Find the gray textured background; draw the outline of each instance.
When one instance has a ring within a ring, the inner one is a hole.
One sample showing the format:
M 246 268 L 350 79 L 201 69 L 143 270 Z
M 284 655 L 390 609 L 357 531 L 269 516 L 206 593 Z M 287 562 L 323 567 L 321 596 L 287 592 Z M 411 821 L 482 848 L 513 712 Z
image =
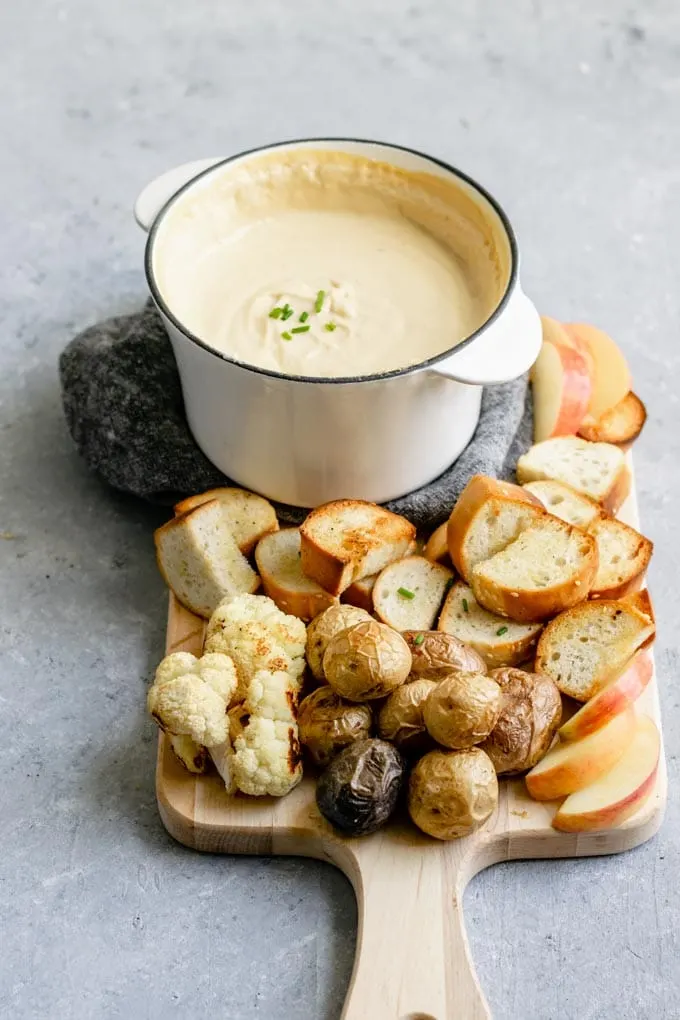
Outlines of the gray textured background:
M 546 313 L 604 324 L 625 347 L 651 418 L 638 450 L 638 481 L 646 528 L 658 545 L 651 576 L 661 627 L 658 655 L 672 796 L 665 828 L 651 844 L 619 858 L 497 866 L 473 881 L 465 900 L 472 951 L 497 1020 L 680 1018 L 678 919 L 680 908 L 676 751 L 678 734 L 678 394 L 680 294 L 676 244 L 680 229 L 680 12 L 675 0 L 630 4 L 591 0 L 552 5 L 545 0 L 267 2 L 135 0 L 4 0 L 0 6 L 0 272 L 3 316 L 0 348 L 1 714 L 4 739 L 0 871 L 0 1016 L 70 1020 L 193 1018 L 336 1020 L 354 954 L 356 910 L 350 887 L 332 868 L 306 861 L 200 857 L 170 842 L 157 818 L 152 787 L 155 733 L 142 714 L 145 685 L 162 648 L 166 594 L 154 567 L 151 534 L 159 513 L 107 492 L 78 464 L 62 423 L 55 371 L 57 353 L 74 332 L 97 318 L 136 307 L 143 297 L 142 238 L 131 220 L 130 203 L 148 178 L 185 158 L 226 153 L 281 137 L 320 133 L 372 135 L 430 150 L 478 176 L 504 203 L 521 236 L 525 287 Z

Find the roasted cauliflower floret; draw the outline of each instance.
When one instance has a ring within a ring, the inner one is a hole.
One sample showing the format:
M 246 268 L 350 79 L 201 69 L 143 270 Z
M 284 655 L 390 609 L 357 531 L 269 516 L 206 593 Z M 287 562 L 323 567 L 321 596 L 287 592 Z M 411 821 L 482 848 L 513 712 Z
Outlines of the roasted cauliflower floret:
M 189 770 L 195 772 L 205 771 L 208 750 L 228 789 L 233 787 L 231 764 L 233 755 L 229 737 L 228 707 L 237 687 L 236 671 L 232 659 L 222 654 L 213 654 L 198 658 L 188 653 L 173 653 L 162 661 L 156 673 L 155 682 L 148 692 L 147 703 L 149 711 L 158 724 L 170 737 L 172 747 L 178 757 Z
M 292 677 L 283 671 L 272 672 L 259 671 L 249 683 L 240 721 L 239 732 L 234 741 L 234 778 L 238 789 L 247 794 L 258 795 L 284 796 L 302 779 L 302 765 L 296 718 L 297 712 L 297 686 Z
M 221 603 L 209 621 L 205 646 L 207 653 L 225 653 L 234 660 L 238 677 L 237 700 L 245 697 L 250 679 L 260 670 L 289 673 L 299 689 L 305 664 L 304 656 L 306 637 L 305 624 L 296 617 L 285 614 L 267 596 L 241 595 Z

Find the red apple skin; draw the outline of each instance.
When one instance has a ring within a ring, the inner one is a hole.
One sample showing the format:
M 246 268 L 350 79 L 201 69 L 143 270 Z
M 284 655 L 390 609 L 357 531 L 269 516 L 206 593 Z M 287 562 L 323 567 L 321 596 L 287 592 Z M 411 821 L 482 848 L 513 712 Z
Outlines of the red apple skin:
M 541 441 L 555 436 L 576 434 L 584 421 L 591 400 L 592 386 L 588 363 L 583 354 L 574 347 L 546 340 L 533 371 L 534 398 L 536 409 L 535 441 Z
M 603 830 L 613 828 L 621 824 L 637 812 L 654 790 L 658 771 L 658 760 L 654 769 L 639 787 L 629 795 L 616 803 L 602 809 L 577 815 L 560 815 L 559 810 L 552 821 L 552 826 L 559 831 L 568 832 L 579 832 Z
M 653 675 L 652 659 L 646 651 L 637 654 L 622 674 L 592 698 L 559 729 L 560 740 L 571 742 L 582 738 L 602 727 L 614 716 L 635 702 L 645 689 Z

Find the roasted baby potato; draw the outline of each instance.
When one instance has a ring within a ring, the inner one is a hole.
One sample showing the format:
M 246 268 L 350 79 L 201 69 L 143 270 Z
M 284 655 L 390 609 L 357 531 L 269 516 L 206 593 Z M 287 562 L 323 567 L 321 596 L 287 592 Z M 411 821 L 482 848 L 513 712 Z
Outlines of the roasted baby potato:
M 438 684 L 432 680 L 420 678 L 406 683 L 391 693 L 383 705 L 378 718 L 378 730 L 380 737 L 391 742 L 404 753 L 412 753 L 432 747 L 432 741 L 427 731 L 423 717 L 423 704 Z
M 453 671 L 461 671 L 483 673 L 487 672 L 487 668 L 481 656 L 475 651 L 452 635 L 441 631 L 404 631 L 403 636 L 412 653 L 412 677 L 439 681 Z
M 492 814 L 498 803 L 498 782 L 492 762 L 486 753 L 477 747 L 454 752 L 432 751 L 419 760 L 411 773 L 408 791 L 408 809 L 413 822 L 424 832 L 438 839 L 447 840 L 463 837 L 478 829 Z
M 500 687 L 493 679 L 481 673 L 471 672 L 452 673 L 438 684 L 428 697 L 422 709 L 426 728 L 435 741 L 450 749 L 461 749 L 468 748 L 483 741 L 492 731 L 500 714 L 502 701 Z
M 317 805 L 321 813 L 329 822 L 346 835 L 358 836 L 370 833 L 384 825 L 394 810 L 403 784 L 406 769 L 404 760 L 393 744 L 377 739 L 366 739 L 354 743 L 339 754 L 319 777 L 316 792 Z
M 522 772 L 534 766 L 547 752 L 560 725 L 562 706 L 560 693 L 555 683 L 547 676 L 511 668 L 500 668 L 491 671 L 490 676 L 499 685 L 501 693 L 501 711 L 493 729 L 481 745 L 491 759 L 498 774 L 505 774 Z
M 372 713 L 367 705 L 352 703 L 342 700 L 329 686 L 325 685 L 310 693 L 300 704 L 298 719 L 299 737 L 301 744 L 305 746 L 316 764 L 325 767 L 340 752 L 355 741 L 369 737 L 373 722 Z
M 371 619 L 342 630 L 328 644 L 323 659 L 323 668 L 326 679 L 336 693 L 350 701 L 363 702 L 383 697 L 404 683 L 411 670 L 412 657 L 407 644 L 401 635 L 389 627 Z
M 314 677 L 319 681 L 324 681 L 323 658 L 327 645 L 332 638 L 343 630 L 358 623 L 373 619 L 368 612 L 352 605 L 339 604 L 330 607 L 312 620 L 307 629 L 306 654 L 308 665 Z

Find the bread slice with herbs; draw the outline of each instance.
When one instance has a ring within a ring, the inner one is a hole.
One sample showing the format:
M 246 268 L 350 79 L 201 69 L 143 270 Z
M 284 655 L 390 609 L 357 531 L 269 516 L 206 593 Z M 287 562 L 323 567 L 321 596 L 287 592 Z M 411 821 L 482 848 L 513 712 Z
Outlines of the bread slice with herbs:
M 442 564 L 434 563 L 422 556 L 410 556 L 387 566 L 378 576 L 373 589 L 373 604 L 376 616 L 395 630 L 429 630 L 434 627 L 446 592 L 453 581 L 453 572 Z
M 646 421 L 647 415 L 645 406 L 638 396 L 631 391 L 613 407 L 606 411 L 596 419 L 587 416 L 579 429 L 579 435 L 585 439 L 594 442 L 606 442 L 624 447 L 628 447 L 639 435 Z
M 536 672 L 545 673 L 553 679 L 562 693 L 580 702 L 586 702 L 621 673 L 635 654 L 654 640 L 655 623 L 636 607 L 623 600 L 587 601 L 564 612 L 547 624 L 538 642 L 535 665 Z
M 312 511 L 300 527 L 302 568 L 305 574 L 315 580 L 325 590 L 334 595 L 339 595 L 354 581 L 379 572 L 390 563 L 406 555 L 415 539 L 416 529 L 407 519 L 373 503 L 349 499 L 328 502 Z
M 593 599 L 618 599 L 640 588 L 653 551 L 653 543 L 633 528 L 611 517 L 603 516 L 591 524 L 588 530 L 597 543 L 599 564 L 589 597 Z
M 473 569 L 477 563 L 488 559 L 514 541 L 522 531 L 546 517 L 546 512 L 536 497 L 521 487 L 482 475 L 475 475 L 470 479 L 451 512 L 447 526 L 447 539 L 450 556 L 454 566 L 464 579 L 470 581 Z
M 598 558 L 596 542 L 589 534 L 547 514 L 537 525 L 523 531 L 516 540 L 492 557 L 477 564 L 472 571 L 471 585 L 478 603 L 490 611 L 519 622 L 536 622 L 545 620 L 586 599 L 597 572 Z
M 445 600 L 436 629 L 452 635 L 481 655 L 488 667 L 517 666 L 531 659 L 542 628 L 540 623 L 518 623 L 490 612 L 479 605 L 472 590 L 465 582 L 457 581 L 451 588 Z
M 562 482 L 550 480 L 542 480 L 524 484 L 524 488 L 538 499 L 548 512 L 566 522 L 579 528 L 588 529 L 591 524 L 606 514 L 599 504 L 595 501 Z
M 209 501 L 217 500 L 222 506 L 227 516 L 229 526 L 241 552 L 248 556 L 262 537 L 278 530 L 279 526 L 274 508 L 265 498 L 242 488 L 224 487 L 210 490 L 187 498 L 176 504 L 174 508 L 176 515 L 182 515 Z
M 339 601 L 337 597 L 329 594 L 302 572 L 300 549 L 300 534 L 298 528 L 286 528 L 268 535 L 260 540 L 255 551 L 255 559 L 265 593 L 271 598 L 282 611 L 308 621 Z
M 521 484 L 543 480 L 551 480 L 563 482 L 599 503 L 608 511 L 615 513 L 623 503 L 630 489 L 631 479 L 623 451 L 616 446 L 606 443 L 592 443 L 579 437 L 569 436 L 548 439 L 531 447 L 528 452 L 519 458 L 516 471 L 518 480 Z
M 241 552 L 230 528 L 229 514 L 217 499 L 202 504 L 190 511 L 169 521 L 155 532 L 154 538 L 159 569 L 166 582 L 181 603 L 197 615 L 208 618 L 225 598 L 244 593 L 253 593 L 258 589 L 260 579 Z

